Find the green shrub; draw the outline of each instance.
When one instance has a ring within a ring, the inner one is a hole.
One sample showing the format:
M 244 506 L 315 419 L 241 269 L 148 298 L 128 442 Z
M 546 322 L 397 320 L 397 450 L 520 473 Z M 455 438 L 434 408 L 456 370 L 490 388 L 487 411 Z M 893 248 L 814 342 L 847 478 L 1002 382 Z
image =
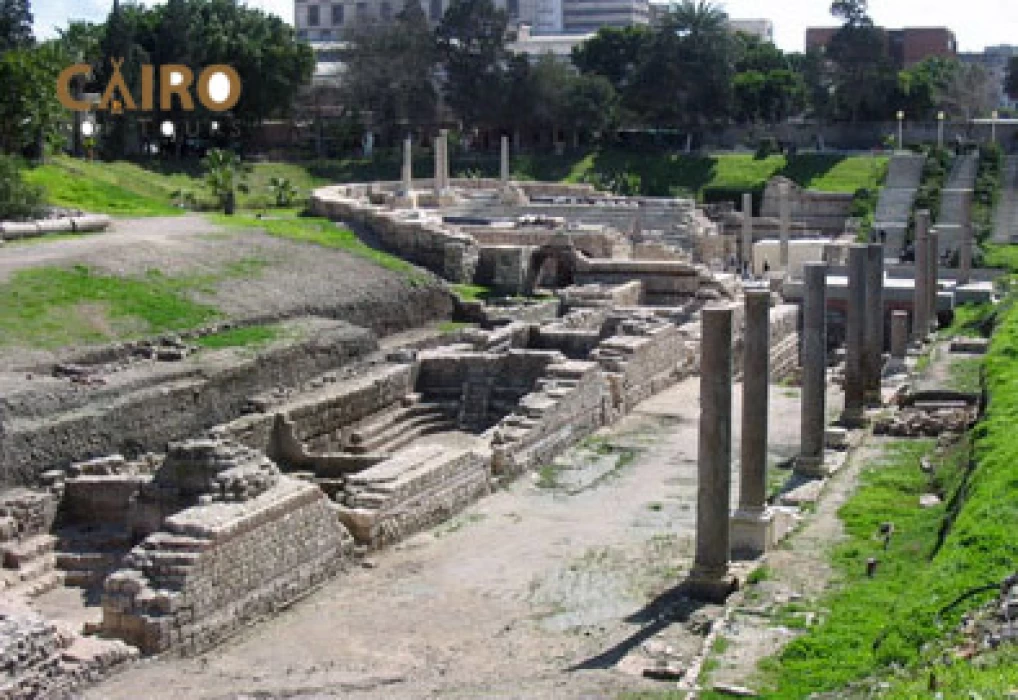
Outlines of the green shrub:
M 780 145 L 775 137 L 766 137 L 759 140 L 754 156 L 755 159 L 760 160 L 767 158 L 772 155 L 777 155 L 781 154 L 781 149 Z
M 0 220 L 16 220 L 33 218 L 40 214 L 44 204 L 44 188 L 26 183 L 22 177 L 21 169 L 17 160 L 11 157 L 0 155 Z

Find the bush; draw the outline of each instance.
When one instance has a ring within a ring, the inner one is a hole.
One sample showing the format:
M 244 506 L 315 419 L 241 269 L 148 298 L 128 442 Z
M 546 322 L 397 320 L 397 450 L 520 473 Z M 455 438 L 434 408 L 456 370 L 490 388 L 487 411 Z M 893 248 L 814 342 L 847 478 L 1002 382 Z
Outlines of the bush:
M 44 205 L 44 188 L 26 183 L 22 178 L 20 166 L 17 160 L 11 157 L 0 155 L 0 220 L 18 220 L 29 219 L 40 215 Z
M 759 140 L 754 156 L 755 159 L 760 160 L 765 159 L 772 155 L 777 155 L 781 153 L 781 147 L 778 141 L 775 137 L 766 137 Z

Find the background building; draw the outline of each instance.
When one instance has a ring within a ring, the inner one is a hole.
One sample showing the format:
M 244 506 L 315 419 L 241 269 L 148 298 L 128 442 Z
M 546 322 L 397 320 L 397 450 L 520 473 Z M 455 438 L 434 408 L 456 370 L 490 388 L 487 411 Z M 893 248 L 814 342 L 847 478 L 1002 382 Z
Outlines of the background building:
M 957 43 L 954 33 L 949 29 L 941 27 L 915 27 L 889 30 L 882 29 L 885 35 L 890 56 L 898 68 L 908 68 L 930 57 L 955 57 L 957 53 Z M 841 27 L 811 27 L 806 30 L 806 50 L 825 50 Z

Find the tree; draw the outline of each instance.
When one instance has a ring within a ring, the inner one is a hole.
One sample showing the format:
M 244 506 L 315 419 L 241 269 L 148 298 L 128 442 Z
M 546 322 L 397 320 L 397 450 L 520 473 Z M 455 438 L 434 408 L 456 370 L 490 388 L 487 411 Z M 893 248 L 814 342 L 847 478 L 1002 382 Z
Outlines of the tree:
M 508 58 L 505 41 L 508 20 L 505 12 L 496 8 L 491 0 L 455 0 L 445 14 L 436 30 L 438 46 L 445 75 L 444 88 L 446 100 L 452 109 L 468 124 L 490 126 L 496 124 L 502 111 L 504 82 Z
M 0 54 L 12 49 L 27 48 L 33 45 L 34 41 L 32 30 L 33 17 L 30 8 L 29 0 L 0 0 Z
M 866 0 L 844 0 L 833 3 L 831 10 L 834 15 L 845 19 L 845 23 L 833 37 L 827 50 L 827 55 L 834 67 L 834 106 L 839 114 L 853 121 L 887 119 L 897 88 L 897 76 L 889 55 L 886 34 L 874 25 L 866 13 Z
M 245 181 L 251 170 L 251 166 L 243 162 L 237 154 L 228 150 L 214 149 L 203 159 L 202 164 L 206 172 L 205 179 L 208 186 L 226 215 L 232 215 L 236 207 L 236 193 L 249 191 Z
M 805 108 L 807 90 L 804 76 L 793 69 L 792 61 L 771 42 L 766 42 L 755 36 L 740 33 L 736 35 L 735 50 L 738 57 L 735 63 L 736 74 L 733 79 L 734 103 L 734 117 L 742 122 L 775 122 L 782 121 Z
M 56 44 L 48 43 L 34 48 L 11 49 L 0 55 L 0 85 L 4 86 L 0 93 L 0 153 L 25 153 L 32 151 L 41 157 L 40 147 L 57 141 L 64 112 L 57 98 L 54 87 L 59 73 L 66 64 L 66 57 Z
M 631 26 L 624 28 L 602 28 L 592 38 L 573 48 L 571 56 L 573 63 L 581 73 L 599 75 L 607 79 L 618 93 L 622 93 L 627 89 L 640 62 L 642 54 L 652 39 L 653 33 L 648 27 Z
M 654 126 L 684 125 L 688 127 L 697 127 L 724 121 L 730 112 L 735 58 L 734 41 L 727 27 L 727 16 L 717 6 L 705 1 L 683 0 L 665 16 L 642 54 L 639 67 L 625 96 L 625 105 Z
M 9 156 L 0 155 L 0 220 L 15 220 L 35 218 L 40 212 L 44 203 L 44 193 L 43 188 L 26 183 L 23 179 L 17 158 Z
M 1013 100 L 1018 100 L 1018 56 L 1014 56 L 1010 58 L 1007 66 L 1005 82 L 1005 90 L 1008 96 Z
M 925 60 L 908 69 L 899 72 L 897 106 L 912 118 L 921 119 L 935 119 L 937 112 L 944 107 L 943 98 L 961 68 L 960 62 L 952 58 L 933 57 Z
M 988 114 L 996 104 L 996 88 L 988 71 L 979 64 L 960 63 L 957 70 L 943 90 L 940 96 L 940 103 L 952 118 L 965 121 Z
M 873 23 L 868 14 L 868 4 L 867 0 L 835 0 L 832 4 L 830 10 L 833 16 L 843 19 L 846 25 L 852 27 L 872 27 Z
M 392 131 L 394 137 L 398 137 L 397 129 L 429 127 L 435 123 L 438 101 L 435 73 L 438 57 L 436 44 L 420 6 L 411 1 L 392 24 L 367 24 L 348 34 L 349 47 L 345 56 L 345 68 L 340 89 L 346 103 L 372 112 L 375 128 Z

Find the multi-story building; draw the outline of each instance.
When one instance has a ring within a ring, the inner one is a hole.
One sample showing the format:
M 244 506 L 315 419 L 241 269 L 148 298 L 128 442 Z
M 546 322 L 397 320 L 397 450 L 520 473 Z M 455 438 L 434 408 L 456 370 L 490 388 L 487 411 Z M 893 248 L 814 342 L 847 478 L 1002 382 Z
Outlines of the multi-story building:
M 730 19 L 728 20 L 729 28 L 732 32 L 742 33 L 757 37 L 764 42 L 774 43 L 774 26 L 772 21 L 768 19 Z
M 649 0 L 495 0 L 495 6 L 506 11 L 512 24 L 529 24 L 534 35 L 564 34 L 582 34 L 596 31 L 603 27 L 620 27 L 649 24 L 650 19 Z M 405 0 L 295 0 L 295 26 L 300 38 L 313 42 L 328 42 L 341 39 L 345 30 L 367 22 L 387 22 L 403 9 Z M 420 0 L 422 8 L 432 23 L 437 25 L 453 0 Z
M 935 57 L 955 57 L 957 53 L 957 42 L 954 34 L 950 29 L 941 27 L 912 27 L 908 28 L 887 30 L 882 28 L 890 57 L 898 68 L 908 68 L 928 58 Z M 811 27 L 806 30 L 806 50 L 825 50 L 840 28 L 836 27 Z

